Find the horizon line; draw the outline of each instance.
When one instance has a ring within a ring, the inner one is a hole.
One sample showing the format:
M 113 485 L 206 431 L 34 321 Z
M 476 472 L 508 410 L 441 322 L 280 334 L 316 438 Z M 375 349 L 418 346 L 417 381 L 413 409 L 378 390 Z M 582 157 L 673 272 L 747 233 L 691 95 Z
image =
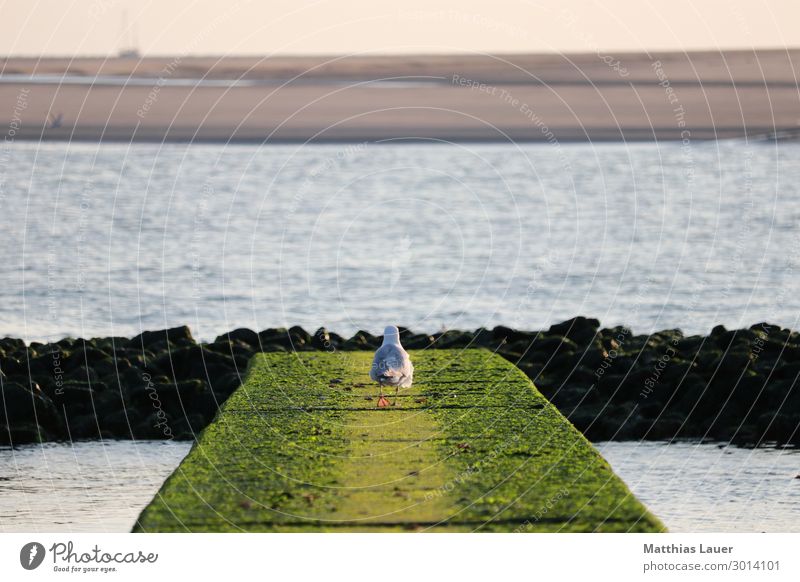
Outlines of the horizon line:
M 726 53 L 791 52 L 800 51 L 800 45 L 794 46 L 731 47 L 699 47 L 682 50 L 671 48 L 657 48 L 634 50 L 627 49 L 623 50 L 607 49 L 572 51 L 546 51 L 530 52 L 508 51 L 488 51 L 410 52 L 393 52 L 369 51 L 336 53 L 327 51 L 323 52 L 291 53 L 246 52 L 225 54 L 215 53 L 197 53 L 180 55 L 180 53 L 144 53 L 137 56 L 123 56 L 119 53 L 111 54 L 44 54 L 40 55 L 28 54 L 10 54 L 0 55 L 0 59 L 53 60 L 100 59 L 110 59 L 138 60 L 172 58 L 179 55 L 184 59 L 199 58 L 203 59 L 212 58 L 222 59 L 227 58 L 295 58 L 299 59 L 306 58 L 372 57 L 379 58 L 391 57 L 402 58 L 426 57 L 431 58 L 462 56 L 476 57 L 511 56 L 520 57 L 551 56 L 595 56 L 599 53 L 608 52 L 617 55 L 639 55 L 652 53 L 685 55 L 689 54 Z

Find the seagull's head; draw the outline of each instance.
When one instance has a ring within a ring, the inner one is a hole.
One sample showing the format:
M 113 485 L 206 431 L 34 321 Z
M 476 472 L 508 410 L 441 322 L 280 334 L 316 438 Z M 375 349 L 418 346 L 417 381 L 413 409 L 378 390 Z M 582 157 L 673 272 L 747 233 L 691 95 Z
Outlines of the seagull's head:
M 384 344 L 395 344 L 399 345 L 400 341 L 399 330 L 396 326 L 391 325 L 385 327 L 383 337 L 384 335 Z

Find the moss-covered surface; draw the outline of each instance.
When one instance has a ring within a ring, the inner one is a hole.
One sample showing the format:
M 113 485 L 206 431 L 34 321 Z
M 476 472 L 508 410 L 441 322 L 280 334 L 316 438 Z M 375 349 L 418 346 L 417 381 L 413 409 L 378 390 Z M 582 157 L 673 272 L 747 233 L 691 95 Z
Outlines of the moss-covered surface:
M 142 514 L 134 531 L 661 531 L 664 527 L 639 503 L 586 439 L 534 388 L 529 379 L 509 362 L 484 350 L 411 351 L 416 370 L 414 387 L 401 392 L 393 408 L 376 407 L 376 386 L 368 380 L 371 352 L 260 354 L 252 359 L 245 384 L 228 399 L 216 420 L 205 429 L 196 445 Z

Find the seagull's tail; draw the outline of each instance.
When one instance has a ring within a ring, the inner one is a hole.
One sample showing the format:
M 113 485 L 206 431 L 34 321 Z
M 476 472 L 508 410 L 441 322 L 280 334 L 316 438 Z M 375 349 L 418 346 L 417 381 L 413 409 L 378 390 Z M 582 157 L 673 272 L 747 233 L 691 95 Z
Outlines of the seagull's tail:
M 387 369 L 382 371 L 378 376 L 378 381 L 383 384 L 395 385 L 400 382 L 403 376 L 403 372 L 399 370 L 393 369 Z

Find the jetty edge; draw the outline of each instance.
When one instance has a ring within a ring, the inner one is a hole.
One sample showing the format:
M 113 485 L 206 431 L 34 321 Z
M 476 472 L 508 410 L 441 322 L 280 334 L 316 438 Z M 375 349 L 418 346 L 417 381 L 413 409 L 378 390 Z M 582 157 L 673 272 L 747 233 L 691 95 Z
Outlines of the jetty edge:
M 133 532 L 343 532 L 347 531 L 616 532 L 661 532 L 666 528 L 634 496 L 596 450 L 513 364 L 486 349 L 410 351 L 416 369 L 414 387 L 401 392 L 393 408 L 376 407 L 377 388 L 368 378 L 372 352 L 310 352 L 258 354 L 251 359 L 244 384 L 234 392 L 182 462 L 139 516 Z

